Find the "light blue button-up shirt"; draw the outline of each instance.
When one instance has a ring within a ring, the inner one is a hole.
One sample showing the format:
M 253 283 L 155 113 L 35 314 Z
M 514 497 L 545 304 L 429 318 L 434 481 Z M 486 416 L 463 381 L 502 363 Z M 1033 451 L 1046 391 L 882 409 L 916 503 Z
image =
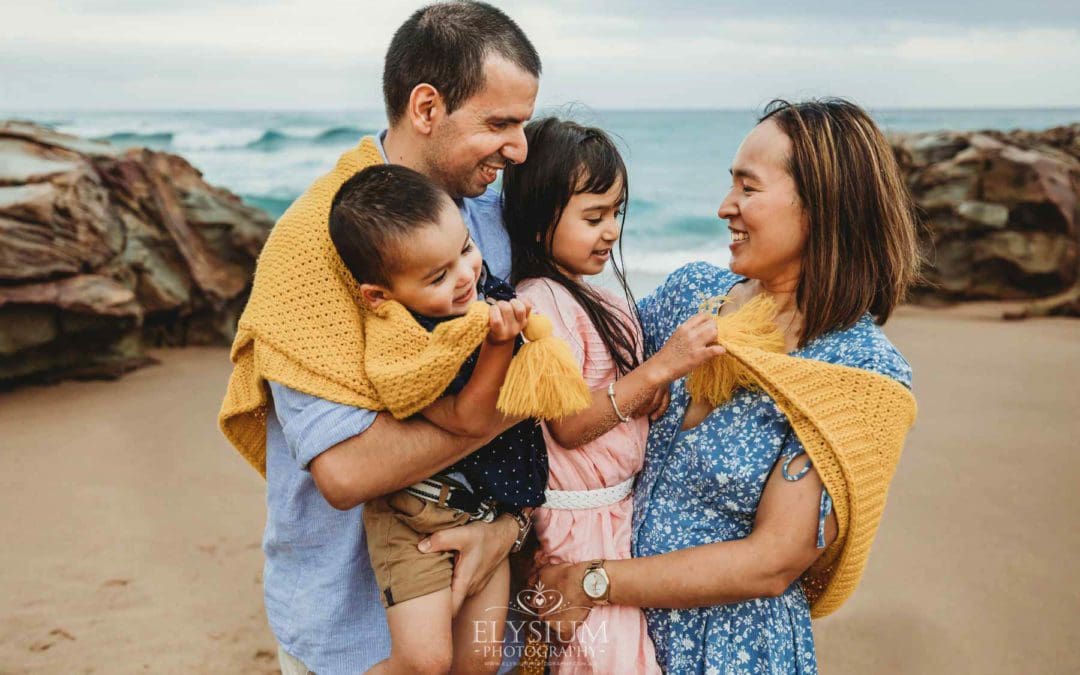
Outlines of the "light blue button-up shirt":
M 273 403 L 267 415 L 267 522 L 262 546 L 265 554 L 264 591 L 266 610 L 271 629 L 284 649 L 319 675 L 357 674 L 389 656 L 391 643 L 384 610 L 369 559 L 360 506 L 347 511 L 336 510 L 327 503 L 315 485 L 307 467 L 314 458 L 331 447 L 366 430 L 374 421 L 377 413 L 316 398 L 271 381 L 270 390 Z M 493 274 L 507 279 L 510 269 L 510 244 L 502 224 L 500 194 L 491 188 L 479 197 L 460 201 L 461 214 Z M 381 154 L 387 160 L 382 144 L 385 131 L 375 138 Z

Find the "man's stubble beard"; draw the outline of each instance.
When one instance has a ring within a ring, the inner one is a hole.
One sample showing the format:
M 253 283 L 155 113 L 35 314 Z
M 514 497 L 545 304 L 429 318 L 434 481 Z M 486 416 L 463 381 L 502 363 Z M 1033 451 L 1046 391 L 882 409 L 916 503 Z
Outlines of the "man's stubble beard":
M 455 200 L 478 196 L 486 190 L 486 186 L 482 187 L 476 192 L 469 183 L 472 171 L 463 176 L 457 175 L 446 167 L 446 159 L 453 157 L 455 143 L 453 138 L 440 137 L 431 139 L 424 156 L 426 171 L 427 176 L 446 191 Z

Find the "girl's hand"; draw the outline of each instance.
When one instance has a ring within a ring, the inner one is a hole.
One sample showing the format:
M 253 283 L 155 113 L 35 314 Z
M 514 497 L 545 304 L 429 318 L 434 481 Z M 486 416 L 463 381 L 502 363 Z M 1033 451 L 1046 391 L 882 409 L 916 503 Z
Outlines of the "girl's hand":
M 496 301 L 490 306 L 489 331 L 486 339 L 490 344 L 497 345 L 513 341 L 525 327 L 531 308 L 519 299 L 515 298 L 508 301 Z
M 725 353 L 725 349 L 716 343 L 717 335 L 715 316 L 708 313 L 698 313 L 679 326 L 665 344 L 650 360 L 660 369 L 662 381 L 666 383 L 682 378 L 703 363 L 710 359 Z

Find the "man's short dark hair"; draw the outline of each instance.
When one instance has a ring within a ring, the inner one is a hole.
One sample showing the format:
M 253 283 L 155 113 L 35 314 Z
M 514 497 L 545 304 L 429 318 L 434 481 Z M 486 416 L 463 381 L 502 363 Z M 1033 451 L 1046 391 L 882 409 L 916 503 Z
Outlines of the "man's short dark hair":
M 484 60 L 491 55 L 498 55 L 539 79 L 542 70 L 539 55 L 520 27 L 502 11 L 486 3 L 469 0 L 431 4 L 414 12 L 395 33 L 386 55 L 383 76 L 383 90 L 388 119 L 392 126 L 404 115 L 412 90 L 419 84 L 426 83 L 438 90 L 450 113 L 484 87 Z
M 330 236 L 339 256 L 358 283 L 372 283 L 388 286 L 397 266 L 393 262 L 403 240 L 418 229 L 438 222 L 441 210 L 451 203 L 448 196 L 428 178 L 405 166 L 385 164 L 368 167 L 351 177 L 340 187 L 333 200 L 329 218 Z

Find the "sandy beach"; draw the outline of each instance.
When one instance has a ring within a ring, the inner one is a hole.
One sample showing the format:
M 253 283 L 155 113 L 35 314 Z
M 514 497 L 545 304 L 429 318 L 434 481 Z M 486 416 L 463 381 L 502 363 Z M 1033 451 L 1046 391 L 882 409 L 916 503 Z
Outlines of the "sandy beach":
M 265 512 L 263 483 L 217 432 L 215 418 L 229 370 L 226 349 L 182 349 L 155 353 L 162 362 L 114 382 L 77 382 L 0 393 L 0 599 L 0 673 L 276 673 L 275 646 L 262 609 L 260 544 Z M 886 330 L 913 364 L 920 415 L 908 441 L 863 584 L 846 607 L 814 625 L 823 673 L 1072 673 L 1080 670 L 1080 579 L 1072 572 L 1080 553 L 1080 455 L 1080 322 L 1074 320 L 998 321 L 993 307 L 972 306 L 947 310 L 904 308 Z

